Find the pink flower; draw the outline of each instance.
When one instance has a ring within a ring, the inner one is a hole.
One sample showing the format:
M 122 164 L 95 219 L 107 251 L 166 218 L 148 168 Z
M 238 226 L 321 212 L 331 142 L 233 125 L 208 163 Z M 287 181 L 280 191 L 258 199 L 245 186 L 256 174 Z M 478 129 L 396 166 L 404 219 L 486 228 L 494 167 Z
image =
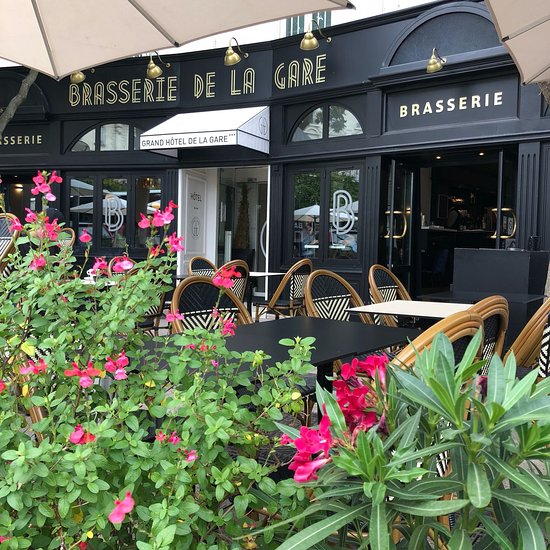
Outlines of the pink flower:
M 186 459 L 187 462 L 191 462 L 197 459 L 197 452 L 194 448 L 193 450 L 187 451 L 185 451 Z
M 176 320 L 182 320 L 184 319 L 184 315 L 178 312 L 180 311 L 176 310 L 174 313 L 170 312 L 169 311 L 166 315 L 166 321 L 169 322 L 173 322 Z
M 107 271 L 108 265 L 104 257 L 100 257 L 102 258 L 96 258 L 92 267 L 92 272 L 96 274 L 100 273 L 105 272 Z
M 120 368 L 115 371 L 114 378 L 116 380 L 120 380 L 127 379 L 127 374 L 124 368 Z
M 45 178 L 42 172 L 38 171 L 37 170 L 37 175 L 32 178 L 35 185 L 41 185 L 45 183 L 47 183 L 46 182 Z
M 234 336 L 236 326 L 232 318 L 231 319 L 227 319 L 223 321 L 222 331 L 222 335 L 224 336 L 228 335 L 230 336 Z
M 33 182 L 35 183 L 35 187 L 31 190 L 31 194 L 36 195 L 40 193 L 45 193 L 43 194 L 51 193 L 51 189 L 49 184 L 46 181 L 42 173 L 39 171 L 35 177 L 33 177 Z
M 28 360 L 28 367 L 20 367 L 20 374 L 24 375 L 32 373 L 33 374 L 39 374 L 46 371 L 47 365 L 41 357 L 36 365 L 32 360 Z
M 156 210 L 153 215 L 153 219 L 152 222 L 153 226 L 157 227 L 161 227 L 170 223 L 174 219 L 174 215 L 172 213 L 172 208 L 169 206 L 163 211 Z
M 0 544 L 6 541 L 10 540 L 10 537 L 5 537 L 0 535 Z M 0 178 L 0 182 L 1 184 L 1 180 Z
M 29 209 L 30 208 L 25 208 L 25 210 L 27 213 L 25 220 L 28 223 L 32 223 L 36 221 L 37 219 L 37 214 Z
M 10 228 L 9 228 L 11 232 L 19 231 L 23 230 L 23 226 L 18 218 L 11 218 L 10 221 Z
M 331 460 L 328 458 L 318 458 L 311 461 L 303 461 L 298 465 L 294 468 L 291 467 L 294 463 L 289 464 L 289 469 L 295 470 L 294 479 L 297 483 L 302 483 L 318 479 L 317 478 L 316 471 Z
M 122 350 L 118 357 L 119 358 L 114 359 L 107 355 L 107 360 L 105 364 L 105 368 L 108 372 L 115 373 L 119 369 L 124 369 L 129 364 L 129 360 L 125 354 L 125 350 Z
M 355 376 L 358 363 L 358 359 L 357 358 L 353 358 L 351 364 L 349 363 L 342 364 L 340 374 L 342 378 L 342 379 L 347 380 L 353 376 Z
M 214 368 L 218 368 L 219 366 L 219 362 L 213 359 L 212 358 L 211 363 Z
M 177 209 L 178 207 L 178 205 L 171 200 L 170 200 L 167 208 L 172 209 Z
M 183 240 L 183 237 L 177 237 L 175 231 L 173 234 L 168 237 L 168 246 L 170 251 L 172 252 L 176 252 L 183 251 L 184 249 L 183 245 L 181 244 Z
M 237 271 L 233 265 L 229 268 L 222 267 L 214 277 L 212 282 L 216 286 L 220 288 L 231 288 L 233 285 L 232 277 L 241 278 L 241 273 Z
M 168 442 L 172 443 L 173 445 L 177 445 L 181 440 L 181 439 L 177 434 L 174 430 L 168 439 Z
M 281 445 L 288 445 L 292 443 L 295 441 L 286 434 L 283 434 L 280 441 Z
M 53 241 L 57 240 L 58 236 L 58 234 L 61 229 L 57 222 L 59 220 L 55 219 L 51 222 L 49 222 L 47 216 L 46 218 L 45 225 L 45 229 L 49 239 Z
M 64 372 L 65 376 L 71 377 L 74 376 L 79 376 L 79 385 L 84 388 L 90 387 L 93 383 L 92 376 L 99 376 L 102 372 L 94 368 L 92 361 L 89 361 L 86 369 L 82 370 L 79 368 L 77 363 L 73 361 L 71 364 L 73 368 L 71 369 L 66 369 Z
M 151 257 L 156 257 L 163 253 L 164 253 L 164 251 L 160 245 L 155 245 L 151 247 L 149 253 Z
M 85 431 L 79 423 L 70 435 L 69 438 L 70 442 L 76 445 L 83 445 L 95 441 L 96 438 L 95 435 Z
M 114 504 L 115 506 L 113 510 L 108 517 L 109 521 L 114 524 L 123 522 L 126 515 L 133 510 L 135 503 L 130 492 L 127 492 L 125 497 L 123 501 L 117 499 Z
M 128 257 L 124 256 L 125 257 L 117 258 L 112 268 L 112 271 L 116 273 L 122 273 L 129 270 L 133 267 L 134 264 Z
M 7 387 L 5 383 L 0 379 L 0 393 L 2 393 L 6 388 Z
M 359 369 L 375 380 L 376 376 L 377 376 L 379 380 L 381 388 L 385 391 L 386 387 L 386 367 L 389 362 L 389 358 L 384 354 L 380 355 L 370 355 L 363 361 L 359 361 Z
M 37 271 L 44 267 L 46 265 L 46 261 L 43 255 L 41 253 L 39 256 L 35 256 L 31 261 L 29 265 L 29 269 L 33 271 Z
M 138 226 L 143 229 L 149 228 L 151 226 L 151 222 L 149 218 L 147 217 L 142 213 L 140 213 L 141 218 L 139 222 L 138 221 Z
M 52 192 L 47 192 L 45 195 L 46 200 L 50 202 L 52 202 L 56 200 L 56 196 L 51 193 Z
M 156 436 L 155 437 L 156 440 L 162 442 L 165 440 L 167 436 L 160 430 Z
M 87 544 L 87 543 L 82 541 L 80 542 L 79 542 L 77 546 L 78 546 L 79 550 L 87 550 L 88 545 Z
M 184 348 L 189 349 L 196 350 L 196 345 L 192 343 L 190 344 L 188 344 L 184 346 Z
M 85 228 L 84 230 L 83 228 L 82 233 L 79 237 L 79 240 L 83 243 L 87 243 L 91 241 L 92 239 L 91 235 L 89 235 Z
M 56 171 L 54 169 L 51 174 L 49 180 L 49 182 L 50 184 L 55 183 L 62 183 L 63 179 L 59 176 L 58 176 Z

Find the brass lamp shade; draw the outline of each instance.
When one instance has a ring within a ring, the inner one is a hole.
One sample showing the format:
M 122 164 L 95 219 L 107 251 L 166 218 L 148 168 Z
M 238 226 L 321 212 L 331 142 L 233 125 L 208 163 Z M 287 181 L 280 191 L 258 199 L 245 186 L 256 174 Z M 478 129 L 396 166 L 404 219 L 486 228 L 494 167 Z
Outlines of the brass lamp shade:
M 300 45 L 300 49 L 308 51 L 316 49 L 319 47 L 319 43 L 311 31 L 307 31 L 301 41 Z
M 73 84 L 79 84 L 85 81 L 86 77 L 86 76 L 82 71 L 78 71 L 76 72 L 71 74 L 70 77 L 70 83 Z
M 426 72 L 430 74 L 435 73 L 440 71 L 446 62 L 446 58 L 440 56 L 435 47 L 429 60 L 426 68 Z
M 241 60 L 241 56 L 236 52 L 235 52 L 231 46 L 229 46 L 226 51 L 224 59 L 224 65 L 226 66 L 230 66 L 238 64 Z
M 240 47 L 236 39 L 232 37 L 229 42 L 229 45 L 225 53 L 224 60 L 224 66 L 232 66 L 238 64 L 241 60 L 241 56 L 242 55 L 245 59 L 248 58 L 248 53 L 243 52 Z M 230 43 L 234 40 L 236 45 L 236 47 L 241 55 L 235 52 Z
M 150 60 L 147 67 L 147 77 L 150 79 L 155 79 L 161 76 L 163 73 L 162 69 L 157 65 L 156 65 L 152 59 L 152 56 L 150 56 Z

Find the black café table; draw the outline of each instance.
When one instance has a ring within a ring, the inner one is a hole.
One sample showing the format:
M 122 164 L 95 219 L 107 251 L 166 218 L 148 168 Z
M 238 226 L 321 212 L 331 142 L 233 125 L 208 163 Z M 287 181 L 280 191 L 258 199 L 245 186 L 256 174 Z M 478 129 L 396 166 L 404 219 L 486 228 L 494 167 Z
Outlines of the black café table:
M 240 352 L 262 350 L 272 357 L 272 362 L 288 360 L 288 347 L 279 345 L 279 341 L 284 338 L 305 337 L 315 337 L 314 350 L 313 348 L 311 362 L 317 369 L 317 380 L 322 387 L 331 390 L 333 385 L 327 377 L 332 376 L 332 364 L 335 360 L 376 351 L 413 340 L 420 333 L 418 329 L 390 327 L 353 322 L 332 320 L 302 316 L 293 317 L 238 326 L 234 336 L 226 339 L 227 349 Z

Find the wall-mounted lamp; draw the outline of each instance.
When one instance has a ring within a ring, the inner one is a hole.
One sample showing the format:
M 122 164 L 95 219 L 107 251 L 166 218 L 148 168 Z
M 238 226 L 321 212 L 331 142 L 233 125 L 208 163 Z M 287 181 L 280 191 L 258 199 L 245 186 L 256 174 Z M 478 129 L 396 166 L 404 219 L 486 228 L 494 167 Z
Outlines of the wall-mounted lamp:
M 308 51 L 316 49 L 319 47 L 319 42 L 313 34 L 311 24 L 301 41 L 300 45 L 300 49 Z M 321 29 L 317 20 L 312 20 L 312 24 L 316 24 L 318 30 L 321 37 L 325 39 L 327 43 L 331 43 L 332 39 L 331 37 L 327 37 L 323 34 Z
M 78 71 L 76 72 L 71 74 L 70 77 L 70 83 L 73 84 L 79 84 L 85 81 L 86 80 L 86 76 L 84 72 L 82 71 Z M 94 68 L 90 69 L 90 72 L 94 74 L 95 70 Z
M 426 68 L 426 72 L 430 74 L 440 71 L 445 63 L 448 62 L 446 58 L 440 56 L 436 48 L 433 48 L 432 54 L 429 60 Z
M 229 42 L 229 45 L 226 51 L 224 59 L 224 66 L 230 66 L 235 65 L 241 61 L 241 56 L 248 59 L 249 53 L 243 52 L 238 43 L 236 38 L 232 37 Z M 240 54 L 234 51 L 231 45 L 231 41 L 235 40 L 236 47 Z
M 152 54 L 151 52 L 149 62 L 147 68 L 146 74 L 149 79 L 155 79 L 159 77 L 163 74 L 163 70 L 159 66 L 155 64 L 152 58 Z M 163 63 L 166 68 L 170 68 L 171 64 L 164 62 L 159 54 L 155 50 L 155 53 L 160 61 Z

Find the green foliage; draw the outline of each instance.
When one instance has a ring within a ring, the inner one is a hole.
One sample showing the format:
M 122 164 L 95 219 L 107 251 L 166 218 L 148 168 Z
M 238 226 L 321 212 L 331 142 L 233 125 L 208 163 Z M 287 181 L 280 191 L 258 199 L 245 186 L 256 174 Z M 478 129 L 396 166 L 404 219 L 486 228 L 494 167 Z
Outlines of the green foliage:
M 471 343 L 463 360 L 456 366 L 451 344 L 443 335 L 438 335 L 432 347 L 417 358 L 415 368 L 407 371 L 389 364 L 386 375 L 387 393 L 375 380 L 374 389 L 383 403 L 386 424 L 378 422 L 368 431 L 359 429 L 347 434 L 342 414 L 334 397 L 318 387 L 318 402 L 326 403 L 333 437 L 329 463 L 318 471 L 318 478 L 300 485 L 284 482 L 278 490 L 294 496 L 296 507 L 282 522 L 268 527 L 279 537 L 287 530 L 281 549 L 327 548 L 333 546 L 372 549 L 426 549 L 438 544 L 450 550 L 469 549 L 520 549 L 545 550 L 548 546 L 548 526 L 550 522 L 550 479 L 546 468 L 550 462 L 550 399 L 547 381 L 537 382 L 535 372 L 518 381 L 513 356 L 503 365 L 497 357 L 492 360 L 486 379 L 477 375 L 483 365 L 474 358 L 482 336 L 478 334 Z M 311 497 L 305 501 L 299 498 L 299 492 L 305 486 Z M 294 523 L 296 532 L 290 537 L 287 528 Z M 329 500 L 332 508 L 318 508 Z
M 149 308 L 170 285 L 175 259 L 173 254 L 150 255 L 131 275 L 117 275 L 115 285 L 105 276 L 98 276 L 95 284 L 85 284 L 70 250 L 58 251 L 50 240 L 37 237 L 45 219 L 27 224 L 19 245 L 31 241 L 31 251 L 24 258 L 17 252 L 11 260 L 13 271 L 0 281 L 0 379 L 6 386 L 0 392 L 0 548 L 73 549 L 85 541 L 90 549 L 234 548 L 233 539 L 250 531 L 249 510 L 264 507 L 263 500 L 275 493 L 275 483 L 268 477 L 276 470 L 279 433 L 273 421 L 282 419 L 282 412 L 295 413 L 303 408 L 297 384 L 303 382 L 302 374 L 310 369 L 311 341 L 289 346 L 292 359 L 273 366 L 261 352 L 228 352 L 219 326 L 209 331 L 196 329 L 177 336 L 149 337 L 139 327 Z M 136 505 L 123 522 L 112 524 L 108 518 L 116 503 L 130 491 Z M 124 350 L 129 361 L 125 378 L 117 379 L 105 368 L 109 358 L 119 358 Z M 82 371 L 91 365 L 101 373 L 91 375 L 91 386 L 82 388 L 79 376 L 68 376 L 74 361 Z M 36 365 L 41 358 L 48 365 L 43 371 L 20 374 L 33 360 Z M 31 260 L 42 253 L 46 263 L 36 271 L 29 268 Z M 77 424 L 94 439 L 76 441 Z

